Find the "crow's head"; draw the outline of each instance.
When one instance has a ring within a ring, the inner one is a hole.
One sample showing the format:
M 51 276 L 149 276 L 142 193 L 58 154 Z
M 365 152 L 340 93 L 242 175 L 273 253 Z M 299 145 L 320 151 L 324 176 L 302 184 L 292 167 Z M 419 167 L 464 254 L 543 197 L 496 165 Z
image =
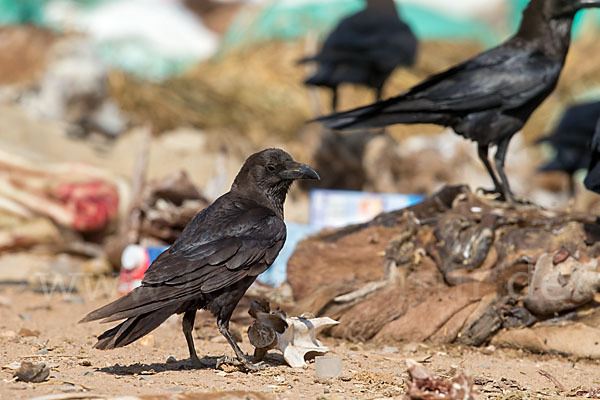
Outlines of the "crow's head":
M 320 179 L 316 171 L 307 165 L 294 161 L 292 157 L 286 152 L 280 149 L 271 148 L 254 154 L 248 157 L 234 181 L 232 187 L 232 191 L 242 195 L 249 195 L 253 197 L 264 197 L 267 201 L 276 203 L 278 207 L 283 205 L 287 192 L 293 181 L 299 179 Z
M 578 11 L 585 8 L 589 8 L 600 7 L 600 0 L 545 0 L 545 7 L 547 7 L 548 12 L 552 17 L 557 18 L 572 16 Z

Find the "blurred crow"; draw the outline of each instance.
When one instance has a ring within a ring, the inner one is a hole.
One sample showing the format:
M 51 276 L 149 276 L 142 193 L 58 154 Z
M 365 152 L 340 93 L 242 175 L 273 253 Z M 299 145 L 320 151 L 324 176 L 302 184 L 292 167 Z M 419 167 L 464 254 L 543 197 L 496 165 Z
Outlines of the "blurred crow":
M 587 189 L 600 194 L 600 118 L 597 122 L 595 133 L 592 139 L 591 145 L 591 149 L 590 161 L 587 174 L 584 181 L 584 184 Z
M 345 129 L 379 127 L 399 123 L 431 123 L 452 127 L 455 132 L 478 143 L 478 153 L 493 181 L 496 190 L 503 198 L 514 201 L 504 170 L 504 162 L 509 142 L 513 135 L 521 129 L 531 114 L 554 89 L 563 66 L 569 48 L 571 28 L 574 16 L 581 8 L 600 7 L 600 0 L 531 0 L 523 13 L 523 18 L 517 33 L 502 44 L 425 80 L 402 95 L 364 107 L 319 118 L 326 127 L 337 129 Z M 494 171 L 488 158 L 488 150 L 491 145 L 497 145 L 495 164 L 499 179 Z
M 367 6 L 364 10 L 343 19 L 327 38 L 324 43 L 321 50 L 317 55 L 300 60 L 301 63 L 312 61 L 317 62 L 318 66 L 316 73 L 304 82 L 308 85 L 321 86 L 331 88 L 333 92 L 332 107 L 335 112 L 337 108 L 338 85 L 345 83 L 363 84 L 376 90 L 376 100 L 380 100 L 384 83 L 397 66 L 410 66 L 414 64 L 417 47 L 417 40 L 409 26 L 400 19 L 393 0 L 366 0 Z
M 192 331 L 197 309 L 209 309 L 217 318 L 218 329 L 232 347 L 239 361 L 249 370 L 257 368 L 244 355 L 229 332 L 229 320 L 237 304 L 254 280 L 272 264 L 285 242 L 286 232 L 283 217 L 283 206 L 289 187 L 295 179 L 319 179 L 318 174 L 308 166 L 294 161 L 290 155 L 280 149 L 268 149 L 252 155 L 247 159 L 234 181 L 230 191 L 219 198 L 190 221 L 178 239 L 150 265 L 140 286 L 125 296 L 88 314 L 80 323 L 101 319 L 105 322 L 127 319 L 122 323 L 100 335 L 95 347 L 99 349 L 110 349 L 127 345 L 147 334 L 156 328 L 171 315 L 184 313 L 182 326 L 192 361 L 198 361 L 193 342 Z
M 596 123 L 600 117 L 600 101 L 573 105 L 566 110 L 556 128 L 549 135 L 538 140 L 537 143 L 542 143 L 547 142 L 555 149 L 555 156 L 538 170 L 542 172 L 551 171 L 558 171 L 565 172 L 569 177 L 569 188 L 572 196 L 574 193 L 574 188 L 573 175 L 577 170 L 587 168 L 589 164 L 590 156 L 590 144 L 596 128 Z

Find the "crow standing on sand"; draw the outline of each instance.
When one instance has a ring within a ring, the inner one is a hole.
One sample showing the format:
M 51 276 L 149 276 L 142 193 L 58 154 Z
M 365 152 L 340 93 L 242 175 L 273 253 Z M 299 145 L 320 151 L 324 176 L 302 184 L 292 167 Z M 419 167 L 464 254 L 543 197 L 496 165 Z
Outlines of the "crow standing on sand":
M 600 101 L 595 102 L 583 103 L 571 106 L 564 113 L 555 129 L 549 135 L 538 140 L 537 143 L 548 143 L 555 149 L 555 154 L 552 159 L 539 168 L 540 172 L 555 171 L 560 171 L 566 173 L 569 177 L 569 188 L 571 195 L 575 195 L 575 188 L 573 178 L 574 173 L 580 169 L 588 168 L 590 160 L 590 144 L 596 128 L 596 123 L 600 118 Z
M 431 123 L 452 127 L 455 132 L 478 143 L 478 154 L 491 177 L 497 191 L 503 198 L 515 202 L 504 171 L 504 163 L 509 142 L 513 135 L 521 129 L 531 114 L 554 89 L 564 64 L 570 43 L 571 28 L 574 16 L 581 8 L 600 7 L 600 0 L 531 0 L 523 13 L 522 21 L 516 34 L 503 43 L 445 71 L 431 77 L 399 96 L 364 107 L 319 118 L 326 127 L 337 129 L 369 128 L 401 123 Z M 488 155 L 489 148 L 496 144 L 495 162 L 498 178 L 491 165 Z
M 380 100 L 384 83 L 397 66 L 410 66 L 414 64 L 417 47 L 417 39 L 407 24 L 400 19 L 393 0 L 366 0 L 367 6 L 364 10 L 343 19 L 327 38 L 324 43 L 321 50 L 317 55 L 300 60 L 301 63 L 313 61 L 319 65 L 316 73 L 304 82 L 308 85 L 329 87 L 333 91 L 332 108 L 336 112 L 338 97 L 338 85 L 345 83 L 352 83 L 366 85 L 376 90 L 376 100 Z
M 587 174 L 584 181 L 584 184 L 587 189 L 600 194 L 600 118 L 597 122 L 595 133 L 592 139 L 591 146 L 591 153 L 589 165 Z
M 149 267 L 141 285 L 125 296 L 88 314 L 80 323 L 101 319 L 105 322 L 127 319 L 122 323 L 100 335 L 95 347 L 99 349 L 110 349 L 127 345 L 147 334 L 156 328 L 171 315 L 184 313 L 182 326 L 192 361 L 198 361 L 192 336 L 196 310 L 207 309 L 217 317 L 218 328 L 234 350 L 238 360 L 249 370 L 257 369 L 245 356 L 229 332 L 229 320 L 237 304 L 254 280 L 272 264 L 285 242 L 286 232 L 283 217 L 283 206 L 289 187 L 295 179 L 319 179 L 318 174 L 308 166 L 294 161 L 290 155 L 280 149 L 268 149 L 252 155 L 246 160 L 234 181 L 230 190 L 193 218 L 173 245 L 159 256 Z

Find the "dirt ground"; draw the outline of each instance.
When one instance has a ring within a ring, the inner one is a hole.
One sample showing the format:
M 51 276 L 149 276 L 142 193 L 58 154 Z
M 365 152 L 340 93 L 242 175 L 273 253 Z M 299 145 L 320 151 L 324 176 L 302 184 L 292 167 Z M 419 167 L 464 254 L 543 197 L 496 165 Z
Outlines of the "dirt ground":
M 456 346 L 434 347 L 415 343 L 379 345 L 343 342 L 325 338 L 324 342 L 343 362 L 343 376 L 336 379 L 316 379 L 313 363 L 304 368 L 294 369 L 277 362 L 274 356 L 267 367 L 260 372 L 248 375 L 237 371 L 228 373 L 214 369 L 215 359 L 224 354 L 233 355 L 232 351 L 220 336 L 214 324 L 200 317 L 195 330 L 197 351 L 207 367 L 192 367 L 187 359 L 187 350 L 178 317 L 173 317 L 156 330 L 150 338 L 121 349 L 106 351 L 94 350 L 92 346 L 104 327 L 97 324 L 76 324 L 86 313 L 107 301 L 107 296 L 91 296 L 101 292 L 93 285 L 67 297 L 59 292 L 49 296 L 24 285 L 2 285 L 0 289 L 0 366 L 22 361 L 44 361 L 51 368 L 50 379 L 42 384 L 16 382 L 11 370 L 3 367 L 0 371 L 0 399 L 25 399 L 52 393 L 87 391 L 104 395 L 167 394 L 181 391 L 192 392 L 235 390 L 249 390 L 261 392 L 275 399 L 315 398 L 328 399 L 346 398 L 369 399 L 402 396 L 406 389 L 407 374 L 405 360 L 411 358 L 424 363 L 427 367 L 444 376 L 452 376 L 456 370 L 466 369 L 473 375 L 480 398 L 554 398 L 559 396 L 556 385 L 539 372 L 544 370 L 564 386 L 563 396 L 580 388 L 591 388 L 600 386 L 598 361 L 568 359 L 560 356 L 536 355 L 520 351 L 488 348 L 478 349 Z M 245 333 L 247 326 L 238 326 L 244 337 L 241 347 L 248 353 L 252 350 Z M 166 363 L 170 355 L 179 361 Z

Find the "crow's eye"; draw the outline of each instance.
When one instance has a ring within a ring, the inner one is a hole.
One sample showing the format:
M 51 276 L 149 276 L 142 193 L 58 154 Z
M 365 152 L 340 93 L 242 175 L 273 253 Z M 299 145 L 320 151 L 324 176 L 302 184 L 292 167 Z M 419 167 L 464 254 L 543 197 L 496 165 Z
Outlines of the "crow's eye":
M 275 172 L 276 169 L 274 165 L 270 164 L 269 163 L 266 167 L 267 171 L 271 173 Z

